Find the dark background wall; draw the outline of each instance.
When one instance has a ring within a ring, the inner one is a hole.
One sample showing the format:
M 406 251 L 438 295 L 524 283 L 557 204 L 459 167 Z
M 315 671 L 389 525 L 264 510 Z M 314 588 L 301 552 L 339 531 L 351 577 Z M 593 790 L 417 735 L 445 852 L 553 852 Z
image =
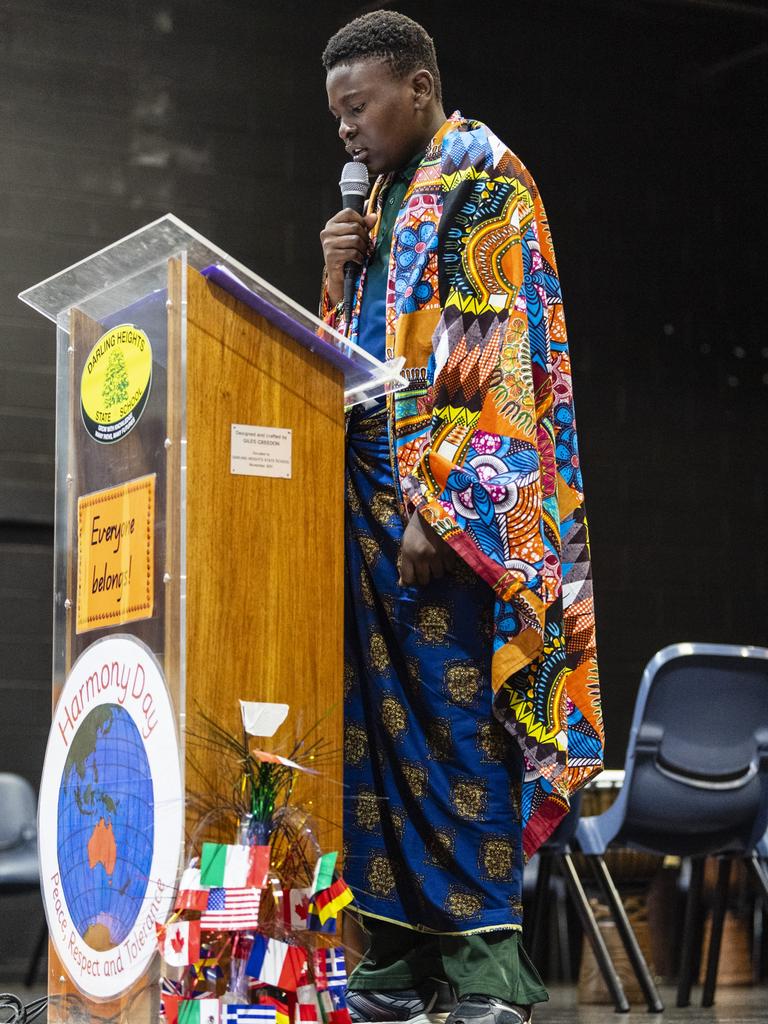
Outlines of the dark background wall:
M 436 39 L 447 105 L 485 120 L 525 160 L 539 183 L 550 215 L 566 299 L 593 549 L 609 766 L 621 766 L 634 695 L 644 662 L 662 645 L 685 639 L 766 644 L 766 428 L 768 401 L 768 340 L 766 336 L 764 100 L 768 75 L 768 13 L 763 4 L 708 0 L 525 0 L 500 4 L 429 2 L 393 5 L 422 21 Z M 329 34 L 365 7 L 357 3 L 262 3 L 257 0 L 137 0 L 120 3 L 44 0 L 0 0 L 0 697 L 2 704 L 0 767 L 39 779 L 49 717 L 54 414 L 54 327 L 16 301 L 21 290 L 170 210 L 305 305 L 315 307 L 321 259 L 317 233 L 338 204 L 337 175 L 344 158 L 326 107 L 319 55 Z M 10 909 L 6 929 L 0 929 L 0 972 L 27 950 L 8 944 L 23 911 Z

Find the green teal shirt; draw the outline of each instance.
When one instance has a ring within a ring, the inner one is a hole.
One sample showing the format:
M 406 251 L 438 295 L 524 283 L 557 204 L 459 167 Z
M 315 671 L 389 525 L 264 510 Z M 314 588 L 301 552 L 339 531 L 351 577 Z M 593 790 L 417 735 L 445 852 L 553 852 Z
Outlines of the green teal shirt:
M 383 197 L 381 221 L 373 255 L 367 268 L 358 324 L 358 344 L 380 361 L 386 361 L 385 345 L 386 325 L 385 317 L 388 271 L 394 225 L 410 183 L 423 157 L 421 152 L 401 171 L 397 172 Z

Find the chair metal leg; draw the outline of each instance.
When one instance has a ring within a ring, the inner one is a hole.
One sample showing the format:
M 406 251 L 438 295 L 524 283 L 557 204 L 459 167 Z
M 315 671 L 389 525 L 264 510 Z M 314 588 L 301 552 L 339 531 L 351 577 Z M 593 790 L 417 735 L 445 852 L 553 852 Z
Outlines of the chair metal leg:
M 583 929 L 593 950 L 598 966 L 607 986 L 617 1012 L 624 1013 L 629 1012 L 630 1006 L 598 925 L 569 852 L 564 852 L 561 858 L 564 877 L 578 914 Z
M 768 871 L 755 853 L 748 859 L 748 863 L 752 870 L 754 876 L 765 898 L 768 899 Z
M 31 987 L 34 983 L 36 979 L 39 966 L 48 938 L 48 928 L 44 918 L 42 925 L 28 968 L 24 983 L 27 988 Z
M 714 998 L 724 922 L 726 912 L 731 870 L 731 858 L 721 856 L 718 860 L 718 876 L 713 901 L 709 947 L 706 973 L 702 997 L 702 1007 L 711 1007 L 714 1002 Z
M 608 900 L 611 912 L 636 976 L 645 996 L 649 1012 L 660 1013 L 664 1011 L 664 1005 L 630 923 L 618 892 L 603 857 L 598 855 L 588 857 Z
M 685 1007 L 690 1006 L 690 994 L 694 975 L 698 933 L 697 925 L 703 886 L 704 858 L 693 858 L 691 862 L 691 872 L 683 928 L 683 943 L 679 968 L 676 1006 Z
M 752 940 L 751 947 L 752 951 L 751 962 L 752 985 L 759 985 L 761 980 L 761 970 L 764 935 L 765 900 L 762 896 L 758 896 L 753 905 L 752 918 Z
M 747 863 L 757 883 L 759 890 L 759 896 L 755 902 L 753 914 L 752 972 L 754 984 L 759 984 L 762 979 L 763 967 L 763 957 L 767 933 L 765 927 L 765 923 L 768 916 L 768 871 L 765 864 L 754 852 L 751 857 L 746 858 Z
M 568 916 L 568 892 L 558 889 L 558 900 L 555 918 L 558 939 L 559 961 L 559 979 L 567 983 L 574 982 L 573 974 Z M 561 865 L 560 874 L 563 875 L 562 858 L 558 854 L 557 861 Z
M 539 856 L 538 873 L 535 891 L 531 930 L 527 942 L 529 951 L 534 964 L 546 974 L 546 966 L 544 962 L 547 945 L 547 933 L 552 857 L 548 852 L 541 852 Z

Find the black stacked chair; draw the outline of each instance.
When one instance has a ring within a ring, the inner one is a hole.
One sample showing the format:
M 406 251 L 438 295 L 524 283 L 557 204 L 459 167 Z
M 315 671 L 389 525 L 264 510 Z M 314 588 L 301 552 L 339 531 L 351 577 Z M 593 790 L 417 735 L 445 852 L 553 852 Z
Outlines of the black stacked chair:
M 597 965 L 608 989 L 617 1012 L 629 1012 L 630 1005 L 574 863 L 571 846 L 577 831 L 580 818 L 581 796 L 581 791 L 572 798 L 570 811 L 550 838 L 537 852 L 538 866 L 531 925 L 525 942 L 535 963 L 540 963 L 543 956 L 552 881 L 553 869 L 557 869 L 565 882 L 566 890 L 578 915 L 582 929 L 592 948 Z M 651 1012 L 662 1012 L 664 1006 L 628 920 L 626 921 L 632 947 L 630 954 Z
M 0 773 L 0 894 L 14 894 L 40 891 L 39 865 L 37 848 L 36 801 L 34 790 L 26 780 L 16 774 Z M 28 987 L 33 984 L 44 949 L 47 936 L 47 929 L 44 921 L 28 966 L 25 983 Z
M 759 887 L 768 894 L 767 876 L 759 864 L 759 846 L 768 825 L 768 649 L 753 647 L 689 643 L 664 647 L 647 665 L 638 692 L 626 758 L 624 786 L 615 803 L 604 814 L 579 819 L 574 841 L 590 862 L 607 895 L 612 912 L 642 984 L 641 972 L 629 949 L 633 936 L 603 857 L 609 845 L 627 846 L 657 854 L 691 858 L 691 878 L 686 905 L 677 999 L 677 1006 L 689 1005 L 697 952 L 699 909 L 702 896 L 704 861 L 707 856 L 719 857 L 718 878 L 713 901 L 711 934 L 702 1006 L 713 1005 L 732 860 L 741 856 L 754 868 Z

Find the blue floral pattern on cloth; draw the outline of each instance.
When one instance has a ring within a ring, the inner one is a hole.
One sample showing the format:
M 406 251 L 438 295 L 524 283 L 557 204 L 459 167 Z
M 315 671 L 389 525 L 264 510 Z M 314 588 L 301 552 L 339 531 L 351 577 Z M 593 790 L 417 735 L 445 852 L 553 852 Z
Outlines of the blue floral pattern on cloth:
M 407 226 L 399 234 L 395 265 L 396 269 L 395 284 L 395 304 L 397 314 L 413 312 L 425 305 L 432 298 L 433 288 L 430 282 L 424 279 L 424 270 L 432 250 L 436 249 L 438 242 L 436 225 L 430 221 L 422 221 L 416 229 Z
M 562 301 L 560 285 L 556 273 L 543 259 L 539 248 L 534 226 L 532 224 L 523 237 L 521 249 L 524 275 L 522 290 L 525 298 L 532 359 L 545 368 L 547 364 L 547 333 L 544 313 L 554 304 Z
M 577 442 L 577 433 L 575 427 L 572 406 L 562 405 L 555 409 L 554 418 L 560 428 L 555 453 L 560 474 L 568 485 L 581 490 L 583 485 Z

